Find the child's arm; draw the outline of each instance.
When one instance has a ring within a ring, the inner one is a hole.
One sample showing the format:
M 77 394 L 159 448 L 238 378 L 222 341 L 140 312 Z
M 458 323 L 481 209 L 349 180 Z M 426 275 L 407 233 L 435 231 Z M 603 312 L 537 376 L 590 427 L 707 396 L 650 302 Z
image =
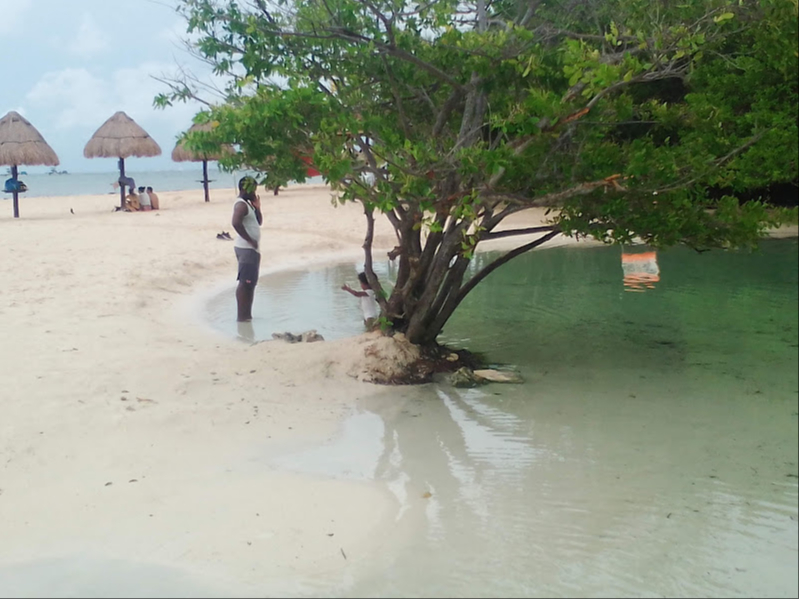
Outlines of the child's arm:
M 357 291 L 348 286 L 349 285 L 343 284 L 345 285 L 342 285 L 341 289 L 346 291 L 356 297 L 363 297 L 367 295 L 367 293 L 363 291 Z

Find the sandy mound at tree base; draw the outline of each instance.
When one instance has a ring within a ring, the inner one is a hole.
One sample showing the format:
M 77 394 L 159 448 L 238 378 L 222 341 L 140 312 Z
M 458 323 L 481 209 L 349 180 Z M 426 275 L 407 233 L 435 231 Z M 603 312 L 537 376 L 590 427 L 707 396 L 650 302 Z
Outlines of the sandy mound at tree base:
M 451 372 L 464 365 L 474 368 L 477 363 L 474 356 L 464 350 L 453 351 L 443 346 L 424 348 L 411 344 L 403 334 L 385 335 L 379 331 L 373 331 L 354 338 L 329 343 L 325 367 L 360 381 L 378 384 L 418 384 L 432 381 L 433 375 L 440 372 Z
M 395 383 L 405 379 L 414 369 L 414 365 L 419 362 L 421 355 L 419 348 L 409 343 L 403 334 L 387 336 L 378 331 L 374 331 L 352 338 L 335 342 L 330 344 L 332 350 L 328 358 L 328 365 L 343 373 L 360 381 L 381 384 Z

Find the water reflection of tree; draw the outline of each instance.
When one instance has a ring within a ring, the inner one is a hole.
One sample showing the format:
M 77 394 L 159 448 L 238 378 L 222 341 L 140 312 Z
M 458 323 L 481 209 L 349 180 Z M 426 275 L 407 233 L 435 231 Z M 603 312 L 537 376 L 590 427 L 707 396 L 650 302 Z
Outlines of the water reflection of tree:
M 723 566 L 716 557 L 721 539 L 749 539 L 767 554 L 774 551 L 770 538 L 750 526 L 767 504 L 759 502 L 769 494 L 758 487 L 741 486 L 748 494 L 730 499 L 743 511 L 733 524 L 725 507 L 710 502 L 721 482 L 711 471 L 726 479 L 739 469 L 724 439 L 730 423 L 713 427 L 713 413 L 697 424 L 706 432 L 698 437 L 669 417 L 670 407 L 631 401 L 612 404 L 610 396 L 597 397 L 596 405 L 582 400 L 563 406 L 563 416 L 529 409 L 533 401 L 497 403 L 485 390 L 468 391 L 428 387 L 403 392 L 403 400 L 370 406 L 384 418 L 383 450 L 376 469 L 376 477 L 402 487 L 407 508 L 397 519 L 397 536 L 413 542 L 405 550 L 376 557 L 383 560 L 379 576 L 359 583 L 354 596 L 476 596 L 484 594 L 510 596 L 605 595 L 613 593 L 713 594 L 725 590 L 722 578 L 691 578 L 699 569 Z M 707 443 L 719 448 L 702 463 L 693 462 Z M 674 434 L 685 437 L 677 448 L 672 444 Z M 738 442 L 745 439 L 743 427 L 735 432 Z M 772 506 L 768 511 L 779 514 L 782 508 Z M 723 485 L 731 493 L 738 485 Z
M 536 533 L 555 501 L 548 505 L 549 490 L 530 487 L 536 483 L 527 470 L 534 464 L 553 475 L 563 458 L 548 448 L 536 445 L 529 434 L 529 422 L 480 400 L 479 394 L 440 389 L 436 399 L 431 388 L 408 394 L 401 412 L 385 419 L 384 450 L 377 467 L 377 478 L 401 483 L 407 497 L 407 509 L 399 519 L 399 528 L 419 531 L 425 541 L 414 544 L 411 551 L 399 554 L 381 575 L 381 581 L 373 580 L 369 583 L 381 588 L 368 590 L 382 595 L 392 588 L 401 593 L 409 593 L 408 572 L 414 571 L 413 588 L 427 596 L 454 594 L 468 597 L 479 587 L 507 596 L 528 595 L 533 587 L 540 588 L 545 581 L 533 581 L 533 573 L 546 578 L 529 560 L 551 564 L 546 547 L 536 539 Z M 565 429 L 561 441 L 568 446 L 573 441 Z

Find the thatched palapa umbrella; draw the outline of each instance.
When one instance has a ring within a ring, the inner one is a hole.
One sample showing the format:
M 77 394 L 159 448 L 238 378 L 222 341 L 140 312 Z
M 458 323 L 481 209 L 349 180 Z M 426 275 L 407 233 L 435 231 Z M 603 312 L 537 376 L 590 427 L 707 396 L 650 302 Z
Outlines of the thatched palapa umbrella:
M 172 152 L 171 156 L 173 161 L 180 162 L 190 161 L 195 162 L 202 162 L 203 170 L 203 177 L 202 181 L 204 190 L 205 202 L 209 202 L 210 200 L 208 183 L 209 184 L 207 165 L 208 161 L 213 160 L 219 160 L 223 155 L 233 151 L 229 146 L 224 146 L 220 152 L 214 153 L 199 153 L 189 150 L 182 142 L 178 142 Z M 188 133 L 199 131 L 209 131 L 213 128 L 209 122 L 202 124 L 194 124 L 189 128 Z
M 22 165 L 38 165 L 55 166 L 59 165 L 59 160 L 56 154 L 32 124 L 15 111 L 11 111 L 0 120 L 0 165 L 11 167 L 12 178 L 16 183 L 18 175 L 17 166 Z M 18 195 L 19 191 L 15 184 L 13 194 L 13 205 L 14 219 L 19 217 Z
M 84 154 L 85 158 L 104 157 L 114 157 L 118 158 L 120 177 L 120 208 L 125 208 L 125 170 L 124 159 L 131 156 L 140 157 L 153 157 L 161 154 L 161 148 L 135 121 L 122 111 L 118 111 L 104 123 L 94 134 L 84 148 Z

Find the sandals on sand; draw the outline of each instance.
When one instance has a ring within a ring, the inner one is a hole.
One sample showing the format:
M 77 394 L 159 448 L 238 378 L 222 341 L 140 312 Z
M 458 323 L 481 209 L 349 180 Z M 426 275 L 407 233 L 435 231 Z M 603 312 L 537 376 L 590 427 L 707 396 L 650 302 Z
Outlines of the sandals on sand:
M 222 232 L 216 235 L 217 240 L 218 239 L 225 240 L 232 240 L 232 238 L 228 232 Z

